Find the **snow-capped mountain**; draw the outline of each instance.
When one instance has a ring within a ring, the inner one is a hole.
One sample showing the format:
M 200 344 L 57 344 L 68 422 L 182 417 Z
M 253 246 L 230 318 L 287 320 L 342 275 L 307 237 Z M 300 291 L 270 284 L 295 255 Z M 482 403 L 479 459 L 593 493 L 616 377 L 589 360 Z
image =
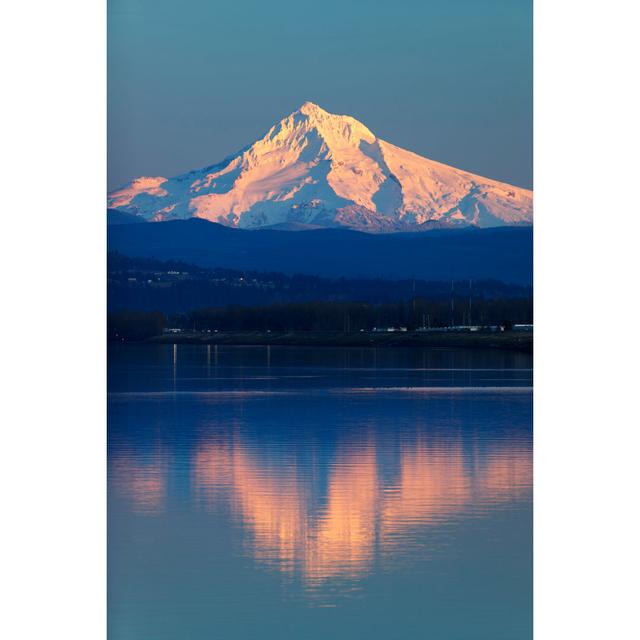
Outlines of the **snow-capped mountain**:
M 251 229 L 277 225 L 281 227 L 296 226 L 346 227 L 374 232 L 419 230 L 436 227 L 468 224 L 483 227 L 532 223 L 533 192 L 479 176 L 428 159 L 379 139 L 365 126 L 350 116 L 331 114 L 314 104 L 307 103 L 272 127 L 263 138 L 219 163 L 172 178 L 141 177 L 108 195 L 108 206 L 153 221 L 198 217 L 230 226 Z

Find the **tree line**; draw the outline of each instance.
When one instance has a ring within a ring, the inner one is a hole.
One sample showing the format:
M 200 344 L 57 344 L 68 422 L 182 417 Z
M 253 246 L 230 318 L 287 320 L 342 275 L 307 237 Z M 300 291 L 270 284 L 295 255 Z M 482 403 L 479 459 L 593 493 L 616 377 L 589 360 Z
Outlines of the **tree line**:
M 516 323 L 533 323 L 533 297 L 488 299 L 458 296 L 447 300 L 437 299 L 413 298 L 395 303 L 340 302 L 332 301 L 292 302 L 262 306 L 231 306 L 197 309 L 185 314 L 166 315 L 160 312 L 142 312 L 122 311 L 109 314 L 108 321 L 110 339 L 140 340 L 161 334 L 165 328 L 174 328 L 186 331 L 329 331 L 340 332 L 371 331 L 375 328 L 405 327 L 409 330 L 467 325 L 491 326 L 498 325 L 509 326 Z
M 530 287 L 489 280 L 430 281 L 410 278 L 391 280 L 356 278 L 340 278 L 334 279 L 302 274 L 290 275 L 275 272 L 241 271 L 221 268 L 209 269 L 182 262 L 127 257 L 116 253 L 109 253 L 107 266 L 108 274 L 107 290 L 109 311 L 139 310 L 144 311 L 161 311 L 166 314 L 188 314 L 193 308 L 218 308 L 231 306 L 262 307 L 293 302 L 331 301 L 335 302 L 358 301 L 371 304 L 394 304 L 399 300 L 418 299 L 448 301 L 452 298 L 481 298 L 492 299 L 529 297 L 533 293 Z M 168 276 L 172 272 L 180 272 L 180 277 Z

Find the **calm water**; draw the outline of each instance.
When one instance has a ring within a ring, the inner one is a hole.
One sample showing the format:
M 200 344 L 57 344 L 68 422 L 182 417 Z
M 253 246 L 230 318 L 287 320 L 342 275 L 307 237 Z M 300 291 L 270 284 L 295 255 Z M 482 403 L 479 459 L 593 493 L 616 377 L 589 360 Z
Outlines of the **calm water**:
M 441 350 L 345 349 L 179 346 L 116 346 L 109 349 L 108 505 L 109 509 L 109 636 L 112 640 L 253 639 L 353 639 L 515 640 L 532 636 L 532 360 L 529 355 Z

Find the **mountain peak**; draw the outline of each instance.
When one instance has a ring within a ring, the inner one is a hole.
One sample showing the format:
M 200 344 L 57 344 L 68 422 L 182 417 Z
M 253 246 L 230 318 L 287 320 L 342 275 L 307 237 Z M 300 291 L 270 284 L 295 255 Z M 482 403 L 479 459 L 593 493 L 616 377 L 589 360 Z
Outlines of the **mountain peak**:
M 268 136 L 273 135 L 283 136 L 290 141 L 292 136 L 297 140 L 299 135 L 307 135 L 312 132 L 319 134 L 329 148 L 333 148 L 345 146 L 359 146 L 363 140 L 368 143 L 373 143 L 376 137 L 366 126 L 351 116 L 334 114 L 329 112 L 312 102 L 306 100 L 298 110 L 292 113 L 271 129 Z
M 329 115 L 328 112 L 323 109 L 318 105 L 310 101 L 305 101 L 298 110 L 301 113 L 308 115 L 316 115 L 320 114 L 325 115 Z
M 420 156 L 379 139 L 363 124 L 351 116 L 333 114 L 306 100 L 300 107 L 277 123 L 259 140 L 222 162 L 169 179 L 154 177 L 139 178 L 110 194 L 107 206 L 154 221 L 198 217 L 229 226 L 246 228 L 298 224 L 328 227 L 346 227 L 369 231 L 413 231 L 445 226 L 473 225 L 482 227 L 532 223 L 532 192 L 465 172 Z

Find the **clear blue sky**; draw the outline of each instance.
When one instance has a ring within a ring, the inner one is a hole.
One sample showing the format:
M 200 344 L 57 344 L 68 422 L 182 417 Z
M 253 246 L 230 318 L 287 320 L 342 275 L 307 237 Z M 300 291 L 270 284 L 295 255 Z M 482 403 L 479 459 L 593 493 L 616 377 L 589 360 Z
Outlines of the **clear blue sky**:
M 108 187 L 112 189 L 139 175 L 171 176 L 216 162 L 261 136 L 274 123 L 309 99 L 333 113 L 352 114 L 382 139 L 442 162 L 530 189 L 532 184 L 532 0 L 108 0 L 109 119 L 108 124 Z

